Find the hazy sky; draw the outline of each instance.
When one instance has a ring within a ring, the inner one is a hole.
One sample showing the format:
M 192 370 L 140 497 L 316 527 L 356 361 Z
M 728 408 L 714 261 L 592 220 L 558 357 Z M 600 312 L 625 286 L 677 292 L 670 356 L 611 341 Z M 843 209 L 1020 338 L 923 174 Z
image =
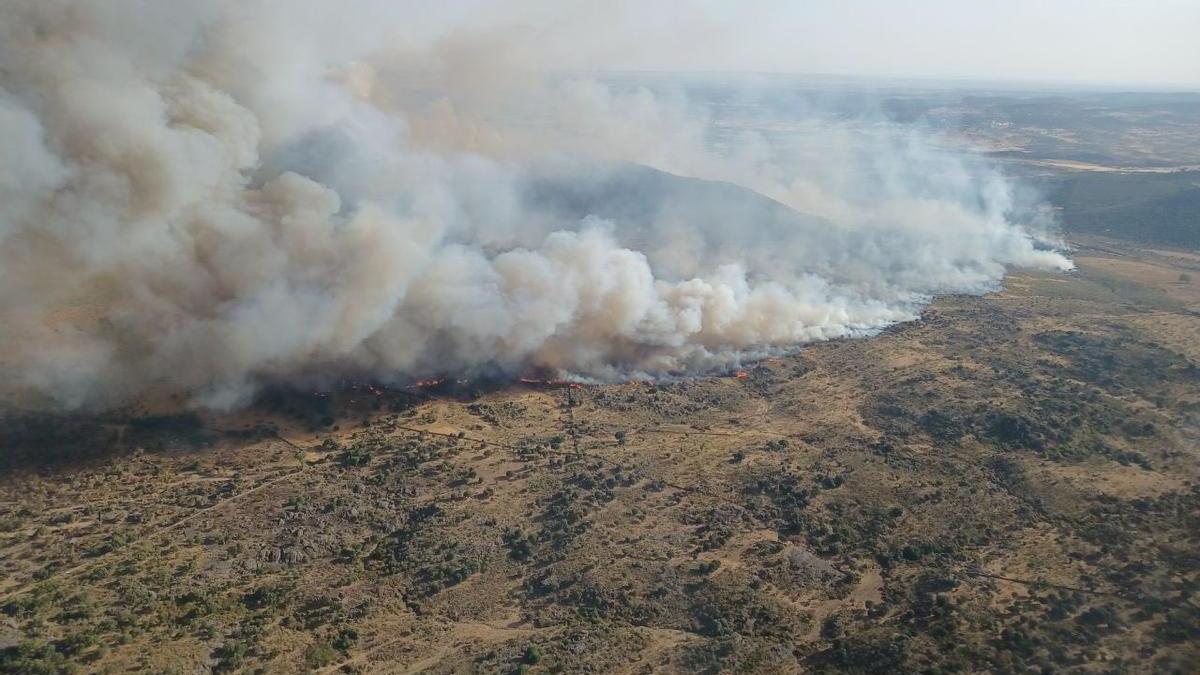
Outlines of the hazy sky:
M 502 26 L 528 31 L 527 39 L 552 44 L 557 67 L 572 68 L 767 71 L 873 76 L 1134 84 L 1200 87 L 1200 0 L 529 0 L 445 0 L 434 10 L 427 2 L 415 3 L 418 21 L 427 22 L 432 34 L 444 25 L 472 25 L 484 31 Z

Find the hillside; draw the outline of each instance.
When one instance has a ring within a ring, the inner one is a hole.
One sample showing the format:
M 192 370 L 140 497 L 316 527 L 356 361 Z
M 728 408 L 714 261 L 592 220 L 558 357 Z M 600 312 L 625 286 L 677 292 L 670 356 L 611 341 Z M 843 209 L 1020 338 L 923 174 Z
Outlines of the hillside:
M 1083 171 L 1067 174 L 1052 183 L 1050 199 L 1062 212 L 1063 226 L 1069 231 L 1186 248 L 1200 248 L 1200 172 L 1191 171 L 1133 174 Z
M 999 295 L 939 299 L 923 318 L 869 340 L 827 342 L 747 369 L 743 376 L 601 386 L 490 382 L 385 389 L 352 382 L 330 393 L 278 392 L 241 415 L 154 417 L 136 409 L 93 419 L 6 415 L 2 453 L 10 459 L 1 494 L 0 668 L 6 672 L 197 672 L 647 672 L 924 670 L 1186 672 L 1198 664 L 1200 418 L 1200 259 L 1185 253 L 1122 250 L 1088 239 L 1071 276 L 1015 273 Z

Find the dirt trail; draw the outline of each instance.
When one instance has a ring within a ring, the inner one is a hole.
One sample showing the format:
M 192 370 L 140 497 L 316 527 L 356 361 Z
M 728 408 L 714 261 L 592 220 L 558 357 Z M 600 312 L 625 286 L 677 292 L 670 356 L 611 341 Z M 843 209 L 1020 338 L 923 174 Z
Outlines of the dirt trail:
M 537 633 L 539 629 L 502 626 L 477 622 L 455 622 L 436 642 L 437 647 L 423 658 L 409 664 L 370 663 L 371 658 L 390 648 L 414 640 L 411 636 L 401 637 L 374 645 L 348 659 L 322 669 L 317 673 L 336 673 L 348 667 L 359 666 L 372 673 L 419 673 L 438 664 L 447 656 L 469 644 L 488 645 L 528 636 Z

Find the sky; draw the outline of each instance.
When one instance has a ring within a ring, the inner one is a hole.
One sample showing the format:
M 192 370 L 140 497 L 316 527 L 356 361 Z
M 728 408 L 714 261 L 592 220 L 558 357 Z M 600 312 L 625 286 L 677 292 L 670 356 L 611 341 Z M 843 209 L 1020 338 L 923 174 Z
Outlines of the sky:
M 1132 85 L 1200 90 L 1200 0 L 605 0 L 446 0 L 433 9 L 428 2 L 414 3 L 418 21 L 432 38 L 447 26 L 469 26 L 478 31 L 525 31 L 526 39 L 539 41 L 539 55 L 553 54 L 554 66 L 569 69 L 719 71 L 773 72 L 877 77 Z

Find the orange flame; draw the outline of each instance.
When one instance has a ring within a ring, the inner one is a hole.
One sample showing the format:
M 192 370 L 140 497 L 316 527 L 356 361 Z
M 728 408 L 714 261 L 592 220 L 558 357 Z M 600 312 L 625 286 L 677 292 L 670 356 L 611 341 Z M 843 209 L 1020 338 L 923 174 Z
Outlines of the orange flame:
M 577 389 L 583 387 L 580 383 L 568 380 L 556 379 L 542 379 L 526 377 L 520 377 L 519 380 L 523 384 L 535 386 L 554 387 L 565 387 L 573 389 Z

